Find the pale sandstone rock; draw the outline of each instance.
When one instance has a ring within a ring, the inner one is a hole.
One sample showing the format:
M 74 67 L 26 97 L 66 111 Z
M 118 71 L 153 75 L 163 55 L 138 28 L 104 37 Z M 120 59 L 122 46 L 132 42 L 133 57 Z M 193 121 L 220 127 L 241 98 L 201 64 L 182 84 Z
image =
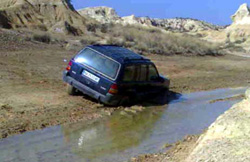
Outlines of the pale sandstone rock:
M 244 53 L 249 53 L 250 51 L 250 11 L 248 6 L 246 5 L 248 4 L 242 4 L 237 11 L 232 17 L 233 22 L 232 25 L 231 25 L 225 29 L 225 33 L 227 33 L 227 41 L 233 43 L 238 46 L 243 48 L 246 52 Z
M 232 20 L 233 21 L 231 25 L 226 28 L 222 30 L 217 31 L 211 30 L 200 32 L 200 34 L 204 35 L 203 38 L 205 40 L 216 43 L 220 43 L 225 45 L 229 45 L 229 49 L 231 47 L 237 47 L 237 52 L 231 52 L 234 54 L 239 52 L 239 54 L 244 53 L 248 56 L 250 51 L 250 10 L 247 4 L 246 3 L 242 5 L 241 5 L 234 15 L 231 16 Z
M 82 9 L 78 10 L 78 12 L 82 15 L 90 17 L 97 20 L 98 21 L 102 23 L 110 23 L 114 21 L 119 20 L 120 18 L 117 14 L 115 10 L 112 8 L 107 7 L 103 6 L 99 7 L 94 7 Z
M 82 9 L 78 11 L 81 15 L 90 17 L 100 22 L 101 23 L 115 23 L 125 25 L 133 25 L 151 27 L 157 27 L 172 31 L 188 32 L 192 31 L 193 32 L 205 30 L 216 30 L 220 29 L 220 27 L 201 21 L 193 19 L 176 18 L 170 19 L 161 19 L 145 17 L 137 17 L 134 15 L 122 17 L 119 17 L 116 13 L 114 9 L 106 7 L 90 7 L 92 8 L 88 8 Z
M 234 24 L 239 25 L 250 25 L 250 10 L 247 4 L 245 3 L 243 4 L 242 4 L 233 16 L 231 16 L 232 19 Z

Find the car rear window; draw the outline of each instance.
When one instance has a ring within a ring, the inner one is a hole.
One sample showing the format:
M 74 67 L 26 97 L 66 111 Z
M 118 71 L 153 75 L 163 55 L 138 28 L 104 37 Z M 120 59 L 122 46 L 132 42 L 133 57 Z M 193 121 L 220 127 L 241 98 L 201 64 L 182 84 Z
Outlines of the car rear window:
M 157 70 L 153 64 L 137 64 L 133 65 L 127 65 L 125 68 L 123 78 L 122 80 L 125 82 L 136 82 L 151 81 L 151 78 L 154 77 L 158 77 L 158 73 Z
M 88 48 L 86 48 L 78 54 L 75 58 L 75 62 L 80 63 L 86 65 L 103 74 L 113 79 L 115 79 L 116 76 L 119 69 L 120 64 L 116 62 L 94 51 Z

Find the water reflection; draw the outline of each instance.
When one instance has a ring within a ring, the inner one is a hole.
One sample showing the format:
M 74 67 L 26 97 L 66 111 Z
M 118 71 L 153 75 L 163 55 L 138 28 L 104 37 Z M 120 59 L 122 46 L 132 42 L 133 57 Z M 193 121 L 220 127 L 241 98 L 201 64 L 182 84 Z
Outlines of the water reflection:
M 120 115 L 120 112 L 118 112 L 105 121 L 95 123 L 90 126 L 85 126 L 81 124 L 75 124 L 62 127 L 65 139 L 70 143 L 73 144 L 73 149 L 76 154 L 85 158 L 92 159 L 105 154 L 109 154 L 126 150 L 128 148 L 135 147 L 139 145 L 144 140 L 150 137 L 153 128 L 155 124 L 161 117 L 164 111 L 165 106 L 157 106 L 159 107 L 149 108 L 141 112 L 134 114 L 132 113 L 124 115 Z

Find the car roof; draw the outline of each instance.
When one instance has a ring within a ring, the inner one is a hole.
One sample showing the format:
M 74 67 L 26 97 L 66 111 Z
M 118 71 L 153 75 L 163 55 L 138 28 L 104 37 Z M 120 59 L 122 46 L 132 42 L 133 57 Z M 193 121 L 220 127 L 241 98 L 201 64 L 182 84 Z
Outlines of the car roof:
M 150 60 L 130 50 L 119 46 L 113 45 L 90 45 L 92 46 L 87 46 L 87 47 L 92 49 L 110 58 L 111 58 L 120 63 L 130 62 L 135 61 L 150 61 Z

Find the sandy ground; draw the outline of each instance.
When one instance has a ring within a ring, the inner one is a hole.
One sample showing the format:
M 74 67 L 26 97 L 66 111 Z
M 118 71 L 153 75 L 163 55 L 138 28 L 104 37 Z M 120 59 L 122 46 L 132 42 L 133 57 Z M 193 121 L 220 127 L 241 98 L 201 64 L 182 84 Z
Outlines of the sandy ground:
M 69 51 L 57 44 L 48 44 L 33 42 L 22 42 L 14 37 L 6 40 L 1 37 L 0 44 L 0 77 L 0 138 L 4 138 L 10 135 L 15 134 L 22 133 L 26 131 L 43 128 L 48 126 L 61 124 L 80 121 L 87 121 L 109 115 L 117 108 L 109 108 L 97 103 L 85 96 L 68 96 L 65 91 L 65 85 L 62 80 L 62 72 L 65 68 L 67 63 L 62 60 L 66 59 L 69 60 L 77 51 Z M 234 56 L 208 57 L 196 57 L 147 55 L 150 58 L 155 62 L 161 74 L 166 75 L 171 79 L 171 90 L 177 92 L 188 92 L 204 90 L 227 87 L 240 87 L 248 85 L 250 81 L 250 73 L 247 73 L 250 69 L 248 58 Z
M 161 74 L 168 76 L 171 80 L 171 89 L 174 91 L 183 93 L 205 90 L 209 90 L 218 88 L 222 88 L 231 87 L 231 88 L 238 87 L 242 87 L 246 86 L 250 84 L 250 77 L 249 73 L 250 67 L 248 66 L 250 59 L 242 57 L 230 55 L 215 57 L 206 56 L 202 57 L 192 56 L 194 57 L 172 56 L 167 57 L 163 56 L 152 55 L 148 57 L 150 57 L 156 64 Z

